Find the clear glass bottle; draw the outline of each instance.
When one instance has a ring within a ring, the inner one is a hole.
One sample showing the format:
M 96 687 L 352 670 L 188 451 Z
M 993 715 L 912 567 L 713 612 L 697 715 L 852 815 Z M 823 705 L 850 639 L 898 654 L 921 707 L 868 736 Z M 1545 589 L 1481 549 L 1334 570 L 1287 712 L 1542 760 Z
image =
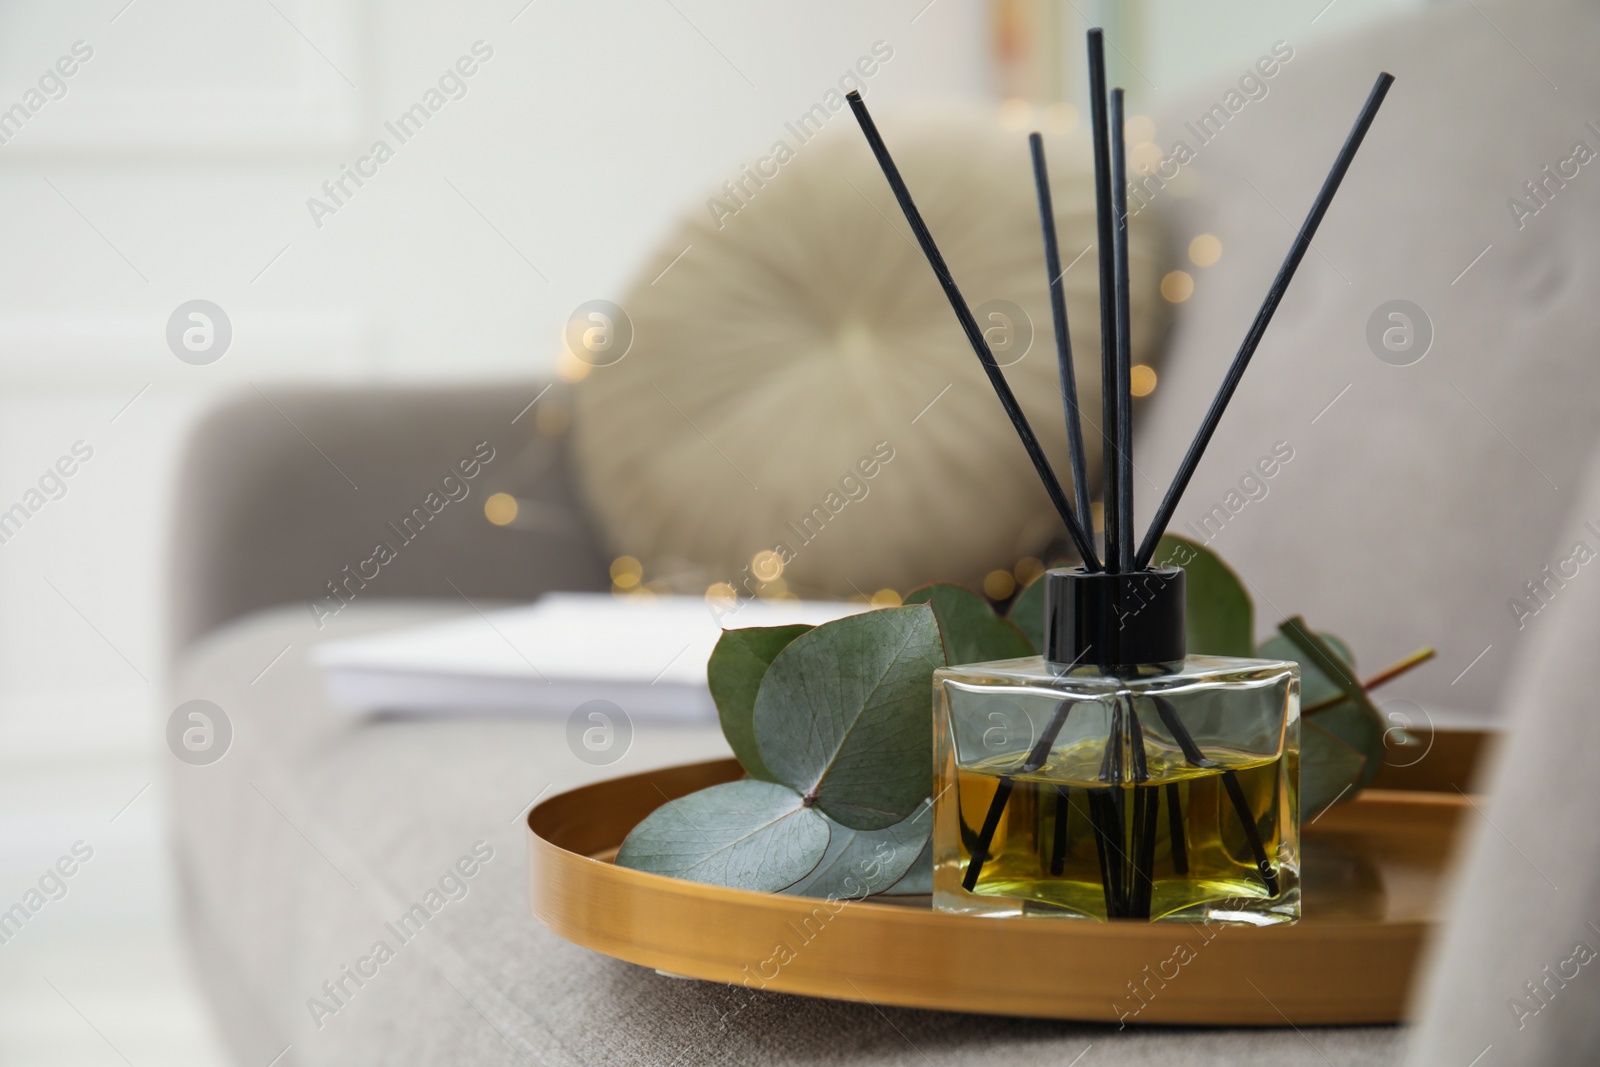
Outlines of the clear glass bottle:
M 1279 923 L 1299 919 L 1299 683 L 1296 663 L 1184 655 L 1184 572 L 1177 567 L 1114 575 L 1053 569 L 1046 576 L 1045 656 L 948 668 L 935 672 L 934 903 L 941 910 L 982 915 L 1048 915 L 1078 918 Z

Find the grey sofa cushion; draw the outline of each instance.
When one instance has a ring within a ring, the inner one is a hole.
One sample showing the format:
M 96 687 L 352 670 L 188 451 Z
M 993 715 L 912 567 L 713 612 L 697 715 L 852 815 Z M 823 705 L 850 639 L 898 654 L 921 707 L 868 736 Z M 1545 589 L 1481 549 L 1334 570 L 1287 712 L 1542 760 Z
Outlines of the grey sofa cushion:
M 825 1063 L 1066 1065 L 1092 1046 L 1083 1061 L 1170 1067 L 1219 1062 L 1263 1066 L 1308 1061 L 1314 1047 L 1335 1064 L 1396 1063 L 1401 1035 L 1393 1028 L 1225 1031 L 1130 1029 L 916 1011 L 789 997 L 667 977 L 578 948 L 545 931 L 530 913 L 522 811 L 540 794 L 615 775 L 727 753 L 716 728 L 682 729 L 639 723 L 631 750 L 613 767 L 590 767 L 567 750 L 562 722 L 511 720 L 360 721 L 342 718 L 325 704 L 305 649 L 319 639 L 438 619 L 461 610 L 432 604 L 356 603 L 318 634 L 304 609 L 289 607 L 250 616 L 212 635 L 183 656 L 176 696 L 216 701 L 235 726 L 232 747 L 220 761 L 200 768 L 174 763 L 175 841 L 186 919 L 234 1051 L 241 1064 L 264 1064 L 290 1046 L 280 1065 L 419 1064 L 800 1064 Z M 475 847 L 493 854 L 407 943 L 389 929 Z M 395 953 L 358 986 L 342 969 L 357 970 L 382 939 Z M 287 643 L 294 648 L 262 676 L 259 672 Z M 322 986 L 343 981 L 338 1004 Z M 308 1008 L 314 996 L 336 1012 Z
M 222 623 L 266 606 L 298 602 L 309 618 L 338 609 L 329 582 L 351 600 L 410 596 L 530 599 L 549 589 L 589 590 L 607 585 L 604 551 L 574 491 L 565 436 L 539 433 L 529 401 L 539 395 L 542 408 L 565 404 L 559 385 L 544 393 L 545 382 L 519 382 L 493 386 L 439 389 L 252 391 L 212 411 L 190 438 L 180 474 L 170 562 L 173 592 L 172 645 L 175 650 Z M 508 492 L 523 502 L 515 525 L 497 528 L 486 520 L 482 504 L 494 492 Z M 385 563 L 373 550 L 387 544 L 395 556 Z M 477 475 L 464 477 L 462 461 Z
M 1157 124 L 1163 148 L 1182 137 L 1195 149 L 1188 199 L 1162 190 L 1150 199 L 1182 246 L 1202 231 L 1220 236 L 1224 257 L 1196 274 L 1196 291 L 1177 317 L 1162 381 L 1137 421 L 1138 513 L 1150 515 L 1380 67 L 1394 72 L 1396 82 L 1176 515 L 1173 533 L 1206 528 L 1214 546 L 1253 584 L 1265 627 L 1292 612 L 1341 634 L 1374 669 L 1425 643 L 1439 646 L 1439 659 L 1383 694 L 1487 715 L 1496 707 L 1525 634 L 1511 606 L 1578 533 L 1567 518 L 1572 488 L 1600 435 L 1600 302 L 1600 164 L 1586 164 L 1520 229 L 1507 204 L 1582 141 L 1600 152 L 1599 65 L 1600 7 L 1586 0 L 1431 5 L 1324 47 L 1304 47 L 1203 146 L 1188 128 L 1237 81 L 1223 78 L 1168 111 Z M 1368 348 L 1369 321 L 1381 306 L 1397 298 L 1415 302 L 1432 320 L 1432 351 L 1411 367 L 1385 364 Z M 1239 484 L 1278 441 L 1293 449 L 1293 457 L 1249 503 Z M 1205 516 L 1238 510 L 1204 528 Z
M 1533 642 L 1514 673 L 1507 705 L 1510 732 L 1477 815 L 1445 929 L 1434 952 L 1418 1005 L 1420 1024 L 1409 1062 L 1420 1065 L 1482 1063 L 1549 1067 L 1600 1062 L 1600 819 L 1600 777 L 1594 773 L 1595 754 L 1600 751 L 1600 716 L 1596 715 L 1594 655 L 1600 644 L 1600 575 L 1587 572 L 1600 564 L 1579 565 L 1557 600 L 1529 627 Z M 1578 526 L 1600 518 L 1600 455 L 1597 451 L 1570 513 Z M 1584 534 L 1590 549 L 1600 548 L 1600 537 Z

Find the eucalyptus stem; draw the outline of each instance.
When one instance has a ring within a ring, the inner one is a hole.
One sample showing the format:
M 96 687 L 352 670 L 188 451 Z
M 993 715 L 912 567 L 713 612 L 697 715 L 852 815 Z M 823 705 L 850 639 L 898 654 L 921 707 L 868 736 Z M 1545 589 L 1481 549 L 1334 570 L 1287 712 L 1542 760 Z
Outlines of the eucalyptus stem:
M 1420 649 L 1362 682 L 1362 690 L 1369 691 L 1387 683 L 1432 659 L 1437 654 L 1431 646 Z M 1302 716 L 1310 715 L 1336 706 L 1348 698 L 1341 692 L 1339 695 L 1325 699 L 1302 709 Z

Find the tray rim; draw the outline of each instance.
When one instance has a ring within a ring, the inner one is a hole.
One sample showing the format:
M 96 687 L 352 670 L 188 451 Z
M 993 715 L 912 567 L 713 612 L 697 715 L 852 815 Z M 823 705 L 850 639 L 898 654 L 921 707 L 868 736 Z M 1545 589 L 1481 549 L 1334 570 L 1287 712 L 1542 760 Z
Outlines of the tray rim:
M 595 820 L 575 817 L 625 790 L 649 785 L 667 799 L 744 773 L 736 760 L 722 759 L 665 767 L 588 784 L 548 797 L 527 812 L 530 908 L 537 919 L 554 933 L 582 947 L 669 974 L 751 987 L 750 965 L 777 959 L 730 953 L 726 946 L 751 927 L 790 931 L 815 918 L 826 901 L 706 885 L 628 869 L 567 847 L 554 839 Z M 894 904 L 849 900 L 827 920 L 827 928 L 848 930 L 795 965 L 781 965 L 773 978 L 760 973 L 760 989 L 878 1004 L 982 1013 L 1117 1022 L 1116 1004 L 1093 1004 L 1083 991 L 1019 999 L 1019 994 L 935 979 L 914 981 L 847 949 L 857 942 L 891 956 L 917 953 L 917 940 L 932 936 L 957 947 L 983 945 L 1033 954 L 1062 948 L 1103 963 L 1123 957 L 1162 959 L 1177 940 L 1195 941 L 1200 924 L 1095 924 L 954 915 Z M 1433 921 L 1419 919 L 1374 922 L 1314 920 L 1273 928 L 1227 927 L 1205 939 L 1207 971 L 1223 977 L 1232 969 L 1312 953 L 1345 975 L 1344 1000 L 1295 994 L 1269 1000 L 1264 992 L 1254 1005 L 1206 995 L 1203 980 L 1188 982 L 1184 995 L 1156 997 L 1139 1012 L 1138 1022 L 1238 1025 L 1389 1023 L 1403 1019 L 1409 984 Z M 1394 817 L 1397 810 L 1454 828 L 1471 802 L 1464 793 L 1372 788 L 1328 813 L 1324 832 Z M 713 929 L 716 934 L 672 932 L 674 922 Z M 1295 987 L 1298 980 L 1292 971 L 1279 976 Z M 594 852 L 616 847 L 614 839 Z

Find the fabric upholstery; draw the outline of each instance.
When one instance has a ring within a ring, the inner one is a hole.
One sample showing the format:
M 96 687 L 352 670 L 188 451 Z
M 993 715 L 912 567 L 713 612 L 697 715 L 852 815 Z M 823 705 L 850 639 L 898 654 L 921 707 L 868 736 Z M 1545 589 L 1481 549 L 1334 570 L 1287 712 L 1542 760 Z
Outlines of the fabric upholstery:
M 1591 47 L 1600 34 L 1600 7 L 1586 0 L 1479 3 L 1433 5 L 1321 47 L 1301 46 L 1270 81 L 1267 97 L 1249 103 L 1203 146 L 1187 127 L 1237 86 L 1237 77 L 1217 79 L 1158 118 L 1158 143 L 1186 139 L 1195 150 L 1186 197 L 1157 190 L 1148 210 L 1162 210 L 1176 243 L 1209 231 L 1223 243 L 1221 262 L 1194 271 L 1197 289 L 1175 320 L 1167 368 L 1136 428 L 1136 511 L 1149 517 L 1380 69 L 1397 79 L 1178 510 L 1172 532 L 1202 531 L 1254 588 L 1263 631 L 1294 612 L 1346 638 L 1370 672 L 1427 643 L 1439 647 L 1438 660 L 1382 691 L 1384 699 L 1409 699 L 1431 714 L 1458 708 L 1487 717 L 1500 704 L 1516 653 L 1529 637 L 1511 603 L 1529 600 L 1527 586 L 1570 548 L 1572 491 L 1600 434 L 1600 303 L 1600 168 L 1583 165 L 1521 229 L 1508 206 L 1583 141 L 1598 153 L 1600 72 Z M 1382 305 L 1399 298 L 1418 304 L 1432 321 L 1432 350 L 1410 367 L 1386 364 L 1368 347 L 1369 322 Z M 1275 477 L 1240 486 L 1279 441 L 1294 451 Z
M 263 607 L 298 602 L 311 619 L 347 600 L 412 596 L 529 599 L 548 589 L 586 590 L 606 587 L 605 557 L 573 488 L 564 435 L 566 398 L 559 388 L 532 381 L 465 389 L 251 391 L 216 409 L 196 428 L 180 470 L 170 563 L 173 594 L 172 642 L 175 650 L 220 624 Z M 498 491 L 520 498 L 518 518 L 506 528 L 485 521 L 484 501 Z M 483 443 L 494 457 L 465 478 L 458 464 L 480 460 L 473 450 Z M 379 543 L 394 550 L 393 560 L 373 559 Z M 328 582 L 342 590 L 332 600 Z
M 1593 562 L 1568 567 L 1576 572 L 1530 627 L 1532 642 L 1513 673 L 1507 701 L 1509 735 L 1472 826 L 1472 839 L 1456 881 L 1456 892 L 1418 1003 L 1419 1024 L 1408 1062 L 1422 1066 L 1471 1063 L 1547 1066 L 1600 1063 L 1600 819 L 1600 777 L 1593 772 L 1594 753 L 1600 752 L 1600 718 L 1595 715 L 1593 653 L 1600 644 L 1600 576 L 1588 572 L 1600 566 Z M 1595 551 L 1600 542 L 1590 525 L 1600 521 L 1600 452 L 1596 453 L 1585 481 L 1574 487 L 1575 500 L 1566 527 Z

